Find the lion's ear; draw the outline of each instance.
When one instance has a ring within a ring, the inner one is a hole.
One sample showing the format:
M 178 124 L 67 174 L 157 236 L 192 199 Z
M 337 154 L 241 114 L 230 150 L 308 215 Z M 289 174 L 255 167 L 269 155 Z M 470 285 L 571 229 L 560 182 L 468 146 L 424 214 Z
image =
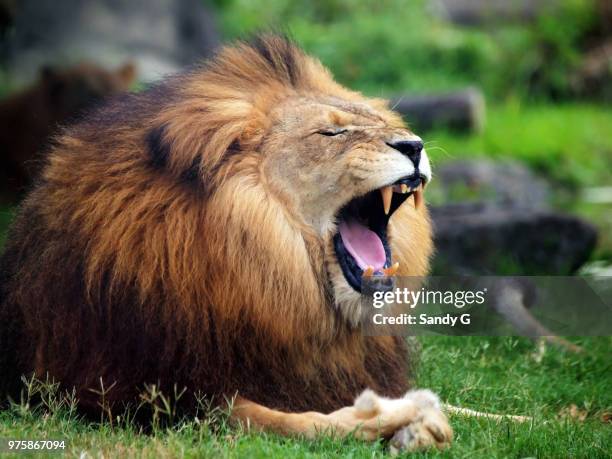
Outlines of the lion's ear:
M 209 182 L 213 179 L 220 165 L 228 155 L 233 155 L 245 150 L 253 151 L 261 141 L 265 132 L 266 124 L 260 116 L 248 116 L 243 119 L 233 118 L 213 119 L 210 112 L 206 112 L 208 119 L 178 118 L 172 119 L 149 128 L 145 137 L 145 144 L 150 165 L 157 169 L 163 169 L 182 181 L 194 181 L 199 180 Z
M 162 123 L 162 125 L 151 128 L 146 135 L 145 141 L 151 165 L 157 168 L 162 168 L 166 167 L 170 154 L 170 148 L 169 141 L 165 136 L 166 127 Z
M 245 45 L 225 49 L 202 72 L 185 75 L 172 83 L 175 96 L 173 103 L 166 104 L 147 130 L 145 142 L 152 166 L 163 168 L 179 178 L 199 178 L 207 182 L 216 177 L 221 166 L 229 156 L 245 151 L 256 151 L 269 129 L 271 121 L 269 115 L 274 105 L 294 91 L 300 77 L 296 67 L 304 57 L 289 44 L 270 39 L 256 47 Z
M 258 86 L 253 92 L 247 93 L 242 86 L 225 87 L 216 81 L 221 77 L 204 74 L 200 79 L 186 83 L 181 90 L 182 100 L 165 109 L 155 118 L 146 131 L 144 140 L 150 164 L 154 167 L 168 172 L 180 180 L 193 180 L 198 179 L 209 184 L 214 180 L 220 167 L 228 157 L 244 151 L 256 151 L 270 126 L 271 120 L 268 114 L 277 94 L 267 87 Z
M 176 139 L 173 139 L 169 134 L 169 126 L 166 124 L 161 124 L 151 128 L 147 132 L 145 139 L 146 148 L 150 165 L 156 169 L 165 171 L 170 173 L 182 181 L 195 181 L 201 176 L 200 171 L 200 159 L 197 155 L 193 157 L 191 163 L 186 164 L 176 156 L 186 156 L 185 152 L 177 151 Z

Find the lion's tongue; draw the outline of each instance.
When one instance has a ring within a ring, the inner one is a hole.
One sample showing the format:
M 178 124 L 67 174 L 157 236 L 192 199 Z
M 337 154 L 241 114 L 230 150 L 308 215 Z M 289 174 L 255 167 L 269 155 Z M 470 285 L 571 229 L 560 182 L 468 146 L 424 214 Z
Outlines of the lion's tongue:
M 368 266 L 372 266 L 375 270 L 379 270 L 383 268 L 386 260 L 385 252 L 382 241 L 376 233 L 354 219 L 348 222 L 342 221 L 339 225 L 339 232 L 345 247 L 355 260 L 361 269 L 365 269 Z

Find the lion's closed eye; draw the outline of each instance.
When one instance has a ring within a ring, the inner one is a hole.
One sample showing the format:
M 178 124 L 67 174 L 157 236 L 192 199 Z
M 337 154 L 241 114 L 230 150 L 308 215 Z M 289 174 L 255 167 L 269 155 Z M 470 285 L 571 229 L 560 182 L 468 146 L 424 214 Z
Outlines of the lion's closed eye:
M 348 129 L 344 128 L 339 128 L 341 129 L 322 129 L 316 132 L 318 133 L 318 134 L 326 136 L 336 136 L 348 132 Z

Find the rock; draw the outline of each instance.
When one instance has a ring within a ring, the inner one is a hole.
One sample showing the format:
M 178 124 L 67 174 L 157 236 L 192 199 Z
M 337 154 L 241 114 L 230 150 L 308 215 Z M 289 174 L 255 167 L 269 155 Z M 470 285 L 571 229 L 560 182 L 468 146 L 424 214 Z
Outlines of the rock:
M 419 95 L 398 95 L 390 98 L 389 106 L 403 115 L 414 130 L 419 131 L 429 130 L 433 128 L 440 128 L 467 132 L 480 131 L 484 125 L 485 106 L 484 97 L 480 91 L 474 88 L 470 88 L 460 91 L 443 94 Z
M 550 195 L 550 188 L 546 181 L 532 173 L 528 168 L 519 163 L 511 161 L 497 162 L 483 159 L 473 160 L 457 161 L 441 165 L 436 168 L 436 179 L 433 185 L 437 190 L 439 201 L 445 203 L 470 203 L 477 202 L 489 207 L 533 209 L 547 209 Z
M 436 254 L 434 265 L 436 274 L 478 274 L 501 275 L 505 274 L 526 275 L 566 275 L 574 272 L 587 261 L 595 247 L 597 236 L 596 229 L 590 224 L 576 217 L 549 211 L 541 211 L 522 209 L 497 209 L 477 204 L 438 206 L 431 210 L 434 225 Z
M 61 0 L 20 0 L 16 5 L 12 19 L 13 29 L 0 46 L 2 61 L 11 72 L 11 76 L 18 81 L 32 81 L 37 74 L 38 69 L 45 65 L 57 65 L 66 66 L 85 60 L 96 63 L 108 68 L 113 68 L 128 60 L 136 61 L 139 75 L 146 81 L 155 80 L 209 54 L 220 42 L 211 11 L 205 7 L 205 2 L 198 0 Z
M 596 245 L 597 231 L 591 224 L 579 218 L 549 210 L 547 201 L 550 190 L 547 184 L 524 167 L 515 163 L 496 163 L 489 161 L 463 161 L 440 166 L 437 170 L 436 190 L 438 201 L 446 204 L 431 207 L 431 213 L 434 226 L 436 254 L 434 260 L 434 274 L 443 275 L 460 274 L 489 275 L 562 275 L 574 273 L 588 259 Z

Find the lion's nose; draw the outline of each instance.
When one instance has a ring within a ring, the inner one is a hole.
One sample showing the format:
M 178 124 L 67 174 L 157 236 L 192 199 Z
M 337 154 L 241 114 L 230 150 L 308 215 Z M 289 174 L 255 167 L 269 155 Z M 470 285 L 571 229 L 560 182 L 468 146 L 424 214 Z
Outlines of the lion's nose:
M 399 151 L 408 157 L 414 165 L 416 167 L 418 167 L 421 157 L 421 152 L 423 149 L 423 142 L 419 140 L 400 140 L 402 141 L 387 142 L 387 145 Z

